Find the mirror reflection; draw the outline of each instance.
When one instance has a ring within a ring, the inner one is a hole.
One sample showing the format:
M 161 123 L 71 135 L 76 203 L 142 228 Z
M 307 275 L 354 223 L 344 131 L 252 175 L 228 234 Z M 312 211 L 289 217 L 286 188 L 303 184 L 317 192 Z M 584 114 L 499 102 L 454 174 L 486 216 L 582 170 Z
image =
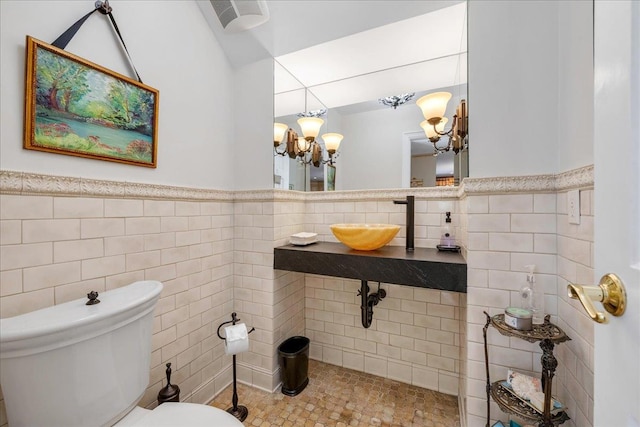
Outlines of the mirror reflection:
M 275 61 L 275 69 L 276 81 L 281 83 L 275 88 L 280 91 L 274 100 L 274 107 L 278 114 L 275 119 L 274 126 L 274 188 L 304 191 L 321 191 L 328 189 L 325 182 L 326 168 L 332 169 L 333 158 L 328 155 L 326 141 L 327 115 L 327 108 L 315 95 L 279 64 Z
M 274 128 L 274 188 L 307 191 L 376 189 L 445 185 L 456 185 L 461 178 L 468 176 L 468 142 L 466 115 L 467 84 L 466 3 L 448 7 L 345 37 L 275 58 L 275 92 L 274 99 L 275 121 L 280 128 Z M 321 127 L 310 134 L 300 126 L 302 118 L 312 118 Z M 336 143 L 326 134 L 341 134 L 343 138 L 335 150 Z M 446 96 L 433 96 L 440 92 L 448 92 Z

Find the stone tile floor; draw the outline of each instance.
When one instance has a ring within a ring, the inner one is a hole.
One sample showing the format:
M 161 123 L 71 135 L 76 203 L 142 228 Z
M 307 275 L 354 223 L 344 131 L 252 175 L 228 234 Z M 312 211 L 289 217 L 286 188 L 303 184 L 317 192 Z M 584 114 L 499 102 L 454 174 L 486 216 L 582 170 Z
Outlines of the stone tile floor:
M 285 396 L 280 392 L 270 393 L 238 383 L 239 404 L 248 407 L 249 414 L 243 425 L 256 427 L 287 426 L 323 427 L 328 426 L 404 426 L 455 427 L 460 426 L 457 397 L 444 394 L 395 381 L 313 360 L 309 360 L 309 383 L 303 392 L 293 397 Z M 223 409 L 230 408 L 233 391 L 231 385 L 215 398 L 211 405 Z

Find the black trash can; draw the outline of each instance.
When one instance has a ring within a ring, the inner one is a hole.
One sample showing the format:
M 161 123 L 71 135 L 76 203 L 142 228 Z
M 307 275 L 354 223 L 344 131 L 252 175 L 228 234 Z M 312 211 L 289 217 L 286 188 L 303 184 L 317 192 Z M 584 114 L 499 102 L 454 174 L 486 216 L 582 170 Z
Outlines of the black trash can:
M 278 348 L 279 360 L 282 376 L 282 393 L 289 396 L 295 396 L 304 390 L 308 383 L 308 373 L 309 347 L 310 341 L 307 337 L 301 336 L 294 336 L 281 343 Z

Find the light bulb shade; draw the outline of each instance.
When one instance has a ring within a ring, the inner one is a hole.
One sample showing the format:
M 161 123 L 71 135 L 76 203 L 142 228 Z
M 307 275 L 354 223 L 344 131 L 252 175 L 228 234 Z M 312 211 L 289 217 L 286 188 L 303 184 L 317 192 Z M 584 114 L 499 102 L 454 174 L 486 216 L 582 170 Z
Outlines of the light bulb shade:
M 451 99 L 452 95 L 448 92 L 436 92 L 424 96 L 417 100 L 416 103 L 421 110 L 425 119 L 427 120 L 438 117 L 440 118 L 444 117 L 448 101 Z
M 274 123 L 274 142 L 279 144 L 283 141 L 285 134 L 288 129 L 288 125 L 281 123 Z
M 343 138 L 343 135 L 336 133 L 326 133 L 321 136 L 325 144 L 327 151 L 337 151 L 338 148 Z
M 305 153 L 309 151 L 311 142 L 307 140 L 303 137 L 298 137 L 298 140 L 296 146 L 297 152 L 301 154 Z
M 301 117 L 297 121 L 301 128 L 303 134 L 305 138 L 316 138 L 318 135 L 321 127 L 324 122 L 324 120 L 320 118 L 314 117 Z
M 434 129 L 434 126 L 426 120 L 420 123 L 420 125 L 423 129 L 425 133 L 428 138 L 438 138 L 439 136 Z M 443 117 L 439 123 L 435 127 L 437 131 L 443 133 L 445 125 L 448 121 L 447 117 Z

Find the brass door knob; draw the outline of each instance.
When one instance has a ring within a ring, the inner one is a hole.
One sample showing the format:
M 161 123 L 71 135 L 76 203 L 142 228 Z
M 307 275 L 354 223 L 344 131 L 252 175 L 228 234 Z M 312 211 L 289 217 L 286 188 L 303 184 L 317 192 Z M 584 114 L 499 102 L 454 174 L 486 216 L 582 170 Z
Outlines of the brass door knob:
M 606 323 L 607 319 L 604 313 L 597 311 L 592 301 L 601 301 L 606 311 L 615 316 L 620 316 L 624 313 L 626 306 L 626 292 L 623 284 L 617 275 L 610 273 L 602 276 L 598 286 L 585 286 L 573 284 L 567 285 L 567 291 L 570 298 L 579 300 L 591 318 L 598 323 Z

